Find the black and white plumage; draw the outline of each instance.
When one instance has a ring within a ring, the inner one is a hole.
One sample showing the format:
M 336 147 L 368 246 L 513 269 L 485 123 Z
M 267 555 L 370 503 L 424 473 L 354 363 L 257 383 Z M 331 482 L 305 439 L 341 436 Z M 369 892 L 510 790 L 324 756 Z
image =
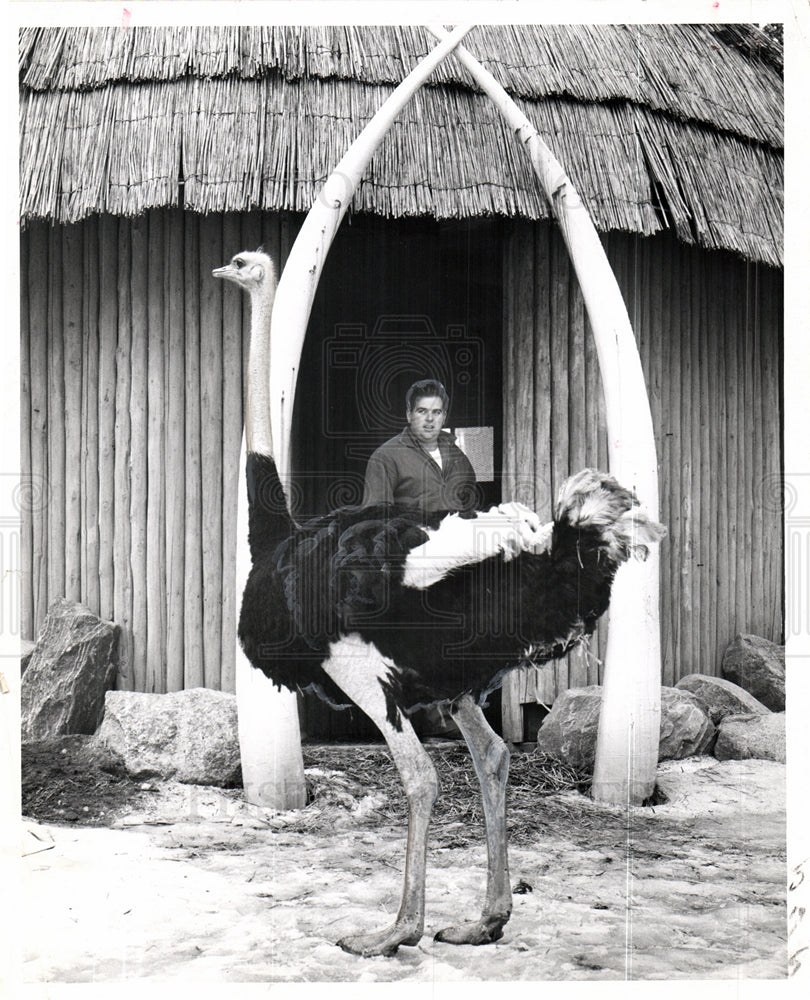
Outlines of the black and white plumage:
M 425 859 L 428 821 L 438 787 L 435 771 L 407 718 L 417 707 L 446 702 L 470 748 L 482 790 L 489 859 L 487 893 L 481 918 L 439 932 L 436 937 L 447 942 L 480 944 L 498 939 L 512 909 L 506 853 L 505 794 L 509 750 L 487 724 L 480 705 L 508 671 L 528 662 L 541 663 L 559 657 L 591 632 L 608 605 L 612 582 L 619 565 L 633 555 L 643 557 L 665 531 L 645 514 L 634 495 L 610 477 L 589 469 L 570 478 L 561 488 L 551 525 L 542 525 L 536 514 L 519 504 L 504 504 L 471 517 L 438 513 L 426 519 L 414 511 L 387 506 L 344 508 L 298 526 L 287 511 L 273 455 L 251 453 L 248 462 L 252 567 L 243 598 L 238 634 L 249 661 L 278 684 L 294 690 L 311 688 L 336 705 L 354 703 L 364 710 L 381 729 L 403 780 L 410 806 L 405 885 L 400 910 L 392 927 L 342 940 L 341 947 L 359 954 L 390 954 L 401 944 L 415 944 L 423 934 Z M 267 336 L 253 324 L 253 337 Z

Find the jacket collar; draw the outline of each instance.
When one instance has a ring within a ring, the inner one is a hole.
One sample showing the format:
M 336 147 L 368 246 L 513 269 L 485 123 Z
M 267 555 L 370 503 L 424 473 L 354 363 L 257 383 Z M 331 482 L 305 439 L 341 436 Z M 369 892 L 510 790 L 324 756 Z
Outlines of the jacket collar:
M 427 456 L 429 454 L 422 446 L 412 433 L 410 426 L 406 425 L 399 436 L 402 442 L 408 446 L 416 449 Z M 449 445 L 455 442 L 455 435 L 453 431 L 444 429 L 440 432 L 437 443 L 441 452 L 446 452 Z

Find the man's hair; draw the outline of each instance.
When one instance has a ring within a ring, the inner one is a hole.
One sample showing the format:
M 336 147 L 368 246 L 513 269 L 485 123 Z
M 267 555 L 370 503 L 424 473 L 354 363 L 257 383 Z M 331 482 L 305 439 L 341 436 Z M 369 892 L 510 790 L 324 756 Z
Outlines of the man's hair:
M 412 411 L 414 401 L 421 398 L 437 396 L 441 398 L 444 411 L 447 411 L 449 404 L 449 396 L 441 382 L 433 379 L 426 379 L 415 382 L 408 390 L 406 394 L 406 407 L 407 411 Z

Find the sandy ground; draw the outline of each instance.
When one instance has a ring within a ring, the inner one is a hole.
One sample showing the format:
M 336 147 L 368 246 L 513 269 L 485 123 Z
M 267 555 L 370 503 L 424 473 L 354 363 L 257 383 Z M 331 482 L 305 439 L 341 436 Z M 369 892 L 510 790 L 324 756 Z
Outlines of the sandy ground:
M 363 959 L 345 953 L 333 943 L 346 934 L 383 925 L 397 909 L 403 866 L 404 829 L 390 822 L 368 828 L 364 802 L 307 832 L 294 813 L 274 816 L 240 802 L 237 793 L 165 784 L 155 788 L 149 809 L 116 818 L 116 828 L 28 824 L 23 883 L 24 978 L 29 983 L 189 982 L 204 983 L 575 980 L 778 979 L 787 976 L 784 766 L 772 762 L 693 759 L 661 765 L 658 782 L 669 798 L 668 804 L 625 812 L 598 805 L 573 790 L 541 799 L 543 833 L 510 849 L 511 884 L 524 883 L 502 941 L 479 948 L 433 942 L 432 933 L 480 907 L 486 866 L 484 845 L 453 846 L 452 829 L 432 838 L 428 861 L 426 934 L 417 947 L 402 947 L 394 957 Z

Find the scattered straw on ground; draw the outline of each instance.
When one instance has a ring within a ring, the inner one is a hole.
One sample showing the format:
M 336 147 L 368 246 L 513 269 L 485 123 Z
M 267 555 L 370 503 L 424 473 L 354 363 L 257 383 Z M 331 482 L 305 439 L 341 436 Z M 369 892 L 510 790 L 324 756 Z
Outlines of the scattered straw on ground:
M 304 747 L 311 820 L 319 825 L 320 814 L 339 808 L 348 809 L 361 824 L 401 823 L 406 813 L 405 797 L 398 774 L 386 749 L 381 746 L 308 746 Z M 433 822 L 439 833 L 444 828 L 448 846 L 464 846 L 470 839 L 481 837 L 483 820 L 479 787 L 468 751 L 461 743 L 444 742 L 425 746 L 439 774 L 441 793 L 434 807 Z M 585 788 L 590 778 L 548 754 L 533 750 L 529 752 L 513 751 L 507 789 L 507 806 L 510 834 L 519 840 L 543 826 L 537 807 L 539 798 L 563 791 Z M 306 824 L 305 809 L 300 820 Z

